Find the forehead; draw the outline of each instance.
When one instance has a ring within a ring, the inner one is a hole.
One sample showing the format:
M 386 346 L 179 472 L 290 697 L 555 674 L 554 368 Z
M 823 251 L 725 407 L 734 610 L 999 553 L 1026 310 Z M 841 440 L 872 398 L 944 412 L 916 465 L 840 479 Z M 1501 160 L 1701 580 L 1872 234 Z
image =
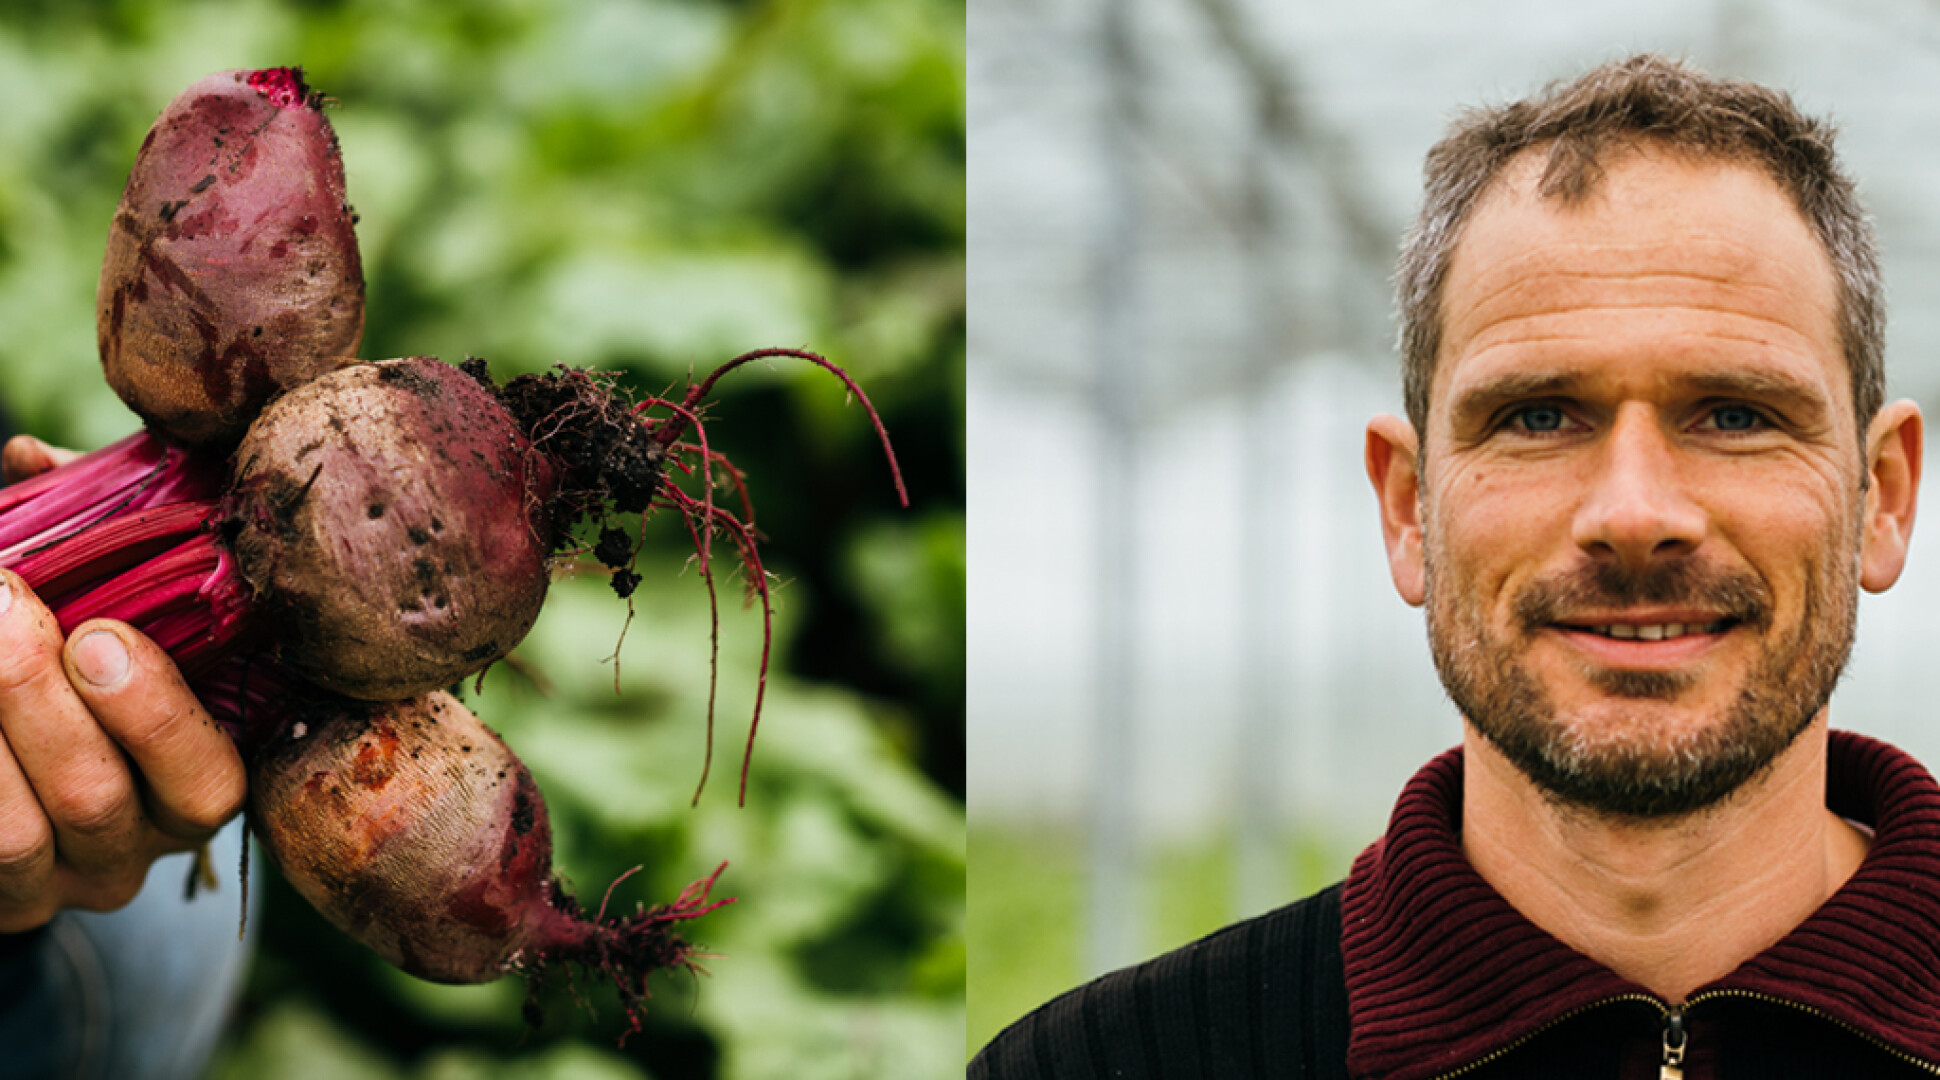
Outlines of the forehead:
M 1439 408 L 1453 385 L 1533 367 L 1575 377 L 1712 375 L 1765 369 L 1818 384 L 1834 402 L 1850 406 L 1850 385 L 1838 331 L 1837 280 L 1827 253 L 1785 192 L 1759 167 L 1700 159 L 1640 146 L 1616 152 L 1589 194 L 1573 204 L 1537 194 L 1544 154 L 1538 149 L 1511 162 L 1473 210 L 1453 256 L 1443 292 L 1443 333 L 1431 401 Z

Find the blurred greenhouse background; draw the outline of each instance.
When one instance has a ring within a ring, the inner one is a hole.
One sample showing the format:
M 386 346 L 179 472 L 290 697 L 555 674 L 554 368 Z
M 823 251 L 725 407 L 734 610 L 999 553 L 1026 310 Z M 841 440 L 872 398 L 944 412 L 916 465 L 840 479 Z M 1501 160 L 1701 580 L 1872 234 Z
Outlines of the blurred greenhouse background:
M 1399 787 L 1428 757 L 1459 740 L 1459 723 L 1433 676 L 1419 615 L 1392 592 L 1361 459 L 1363 425 L 1373 413 L 1401 411 L 1387 285 L 1394 249 L 1418 201 L 1420 160 L 1459 105 L 1505 100 L 1640 48 L 1682 55 L 1713 71 L 1771 82 L 1842 126 L 1844 155 L 1879 226 L 1891 301 L 1890 388 L 1940 416 L 1940 5 L 1928 0 L 1693 0 L 1280 3 L 1273 0 L 979 0 L 969 10 L 971 311 L 968 399 L 976 512 L 970 543 L 978 590 L 969 614 L 970 1047 L 1079 978 L 1147 956 L 1336 880 L 1382 826 Z M 1898 589 L 1863 601 L 1857 654 L 1833 707 L 1833 724 L 1874 733 L 1940 762 L 1940 727 L 1923 707 L 1940 696 L 1930 642 L 1940 639 L 1940 567 L 1928 523 Z
M 143 132 L 174 93 L 212 70 L 294 64 L 332 98 L 370 293 L 363 357 L 482 355 L 500 378 L 561 363 L 619 370 L 639 394 L 661 393 L 743 351 L 766 346 L 813 348 L 849 369 L 881 409 L 911 486 L 912 508 L 900 512 L 867 418 L 833 379 L 804 365 L 743 368 L 715 396 L 707 435 L 748 473 L 778 597 L 776 657 L 745 810 L 735 808 L 735 784 L 760 649 L 760 612 L 736 604 L 741 582 L 723 578 L 721 696 L 712 781 L 696 810 L 687 805 L 703 766 L 709 609 L 677 522 L 652 522 L 653 556 L 614 668 L 627 610 L 598 577 L 563 574 L 533 637 L 468 696 L 531 767 L 551 802 L 557 864 L 589 901 L 632 865 L 646 866 L 614 893 L 615 904 L 662 902 L 727 859 L 718 893 L 738 901 L 693 926 L 712 976 L 655 978 L 645 1033 L 618 1044 L 626 1024 L 609 987 L 549 985 L 542 1028 L 524 1029 L 518 979 L 470 989 L 433 986 L 398 974 L 327 927 L 266 870 L 251 877 L 268 895 L 261 954 L 213 1075 L 225 1078 L 901 1078 L 955 1075 L 964 1025 L 964 6 L 957 0 L 40 0 L 6 4 L 0 27 L 0 398 L 16 427 L 71 446 L 96 447 L 137 426 L 98 375 L 92 304 L 108 223 Z

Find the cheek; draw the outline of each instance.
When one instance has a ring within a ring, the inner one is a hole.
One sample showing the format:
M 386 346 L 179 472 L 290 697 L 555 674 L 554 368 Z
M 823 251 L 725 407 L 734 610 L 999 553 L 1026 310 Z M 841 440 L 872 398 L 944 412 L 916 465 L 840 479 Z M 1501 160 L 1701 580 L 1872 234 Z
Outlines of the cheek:
M 1553 553 L 1545 551 L 1559 535 L 1568 538 L 1569 503 L 1562 486 L 1523 471 L 1483 466 L 1451 470 L 1435 491 L 1428 518 L 1427 546 L 1441 569 L 1460 576 L 1473 586 L 1492 582 L 1522 567 L 1535 568 L 1547 563 Z
M 1742 477 L 1735 483 L 1715 484 L 1704 494 L 1716 531 L 1740 559 L 1750 562 L 1781 595 L 1802 587 L 1805 568 L 1810 564 L 1827 565 L 1857 559 L 1863 497 L 1856 489 L 1848 492 L 1793 476 L 1774 483 L 1759 483 L 1755 477 Z

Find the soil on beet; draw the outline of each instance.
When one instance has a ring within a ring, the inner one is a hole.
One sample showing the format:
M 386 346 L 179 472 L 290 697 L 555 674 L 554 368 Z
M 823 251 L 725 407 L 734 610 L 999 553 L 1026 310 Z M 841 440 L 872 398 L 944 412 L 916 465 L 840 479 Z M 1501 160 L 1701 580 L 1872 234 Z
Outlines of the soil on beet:
M 482 359 L 472 357 L 459 366 L 496 395 L 535 448 L 547 454 L 560 472 L 559 488 L 545 512 L 556 546 L 567 544 L 573 525 L 590 516 L 644 512 L 659 489 L 666 466 L 667 452 L 606 379 L 582 370 L 561 368 L 537 375 L 520 375 L 502 386 L 494 386 Z M 619 570 L 631 559 L 631 542 L 611 528 L 604 530 L 594 554 L 606 565 Z

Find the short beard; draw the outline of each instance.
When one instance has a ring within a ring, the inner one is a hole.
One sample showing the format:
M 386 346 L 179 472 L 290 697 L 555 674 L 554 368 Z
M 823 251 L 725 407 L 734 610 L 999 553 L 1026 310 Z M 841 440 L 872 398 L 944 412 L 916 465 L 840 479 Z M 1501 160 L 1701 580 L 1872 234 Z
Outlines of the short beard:
M 1623 819 L 1663 819 L 1687 815 L 1716 805 L 1769 768 L 1825 707 L 1851 653 L 1856 619 L 1856 567 L 1835 559 L 1807 566 L 1803 617 L 1786 640 L 1770 643 L 1722 718 L 1677 734 L 1649 730 L 1643 717 L 1623 717 L 1595 729 L 1559 718 L 1546 690 L 1519 662 L 1533 635 L 1568 612 L 1625 607 L 1644 602 L 1688 606 L 1727 613 L 1739 632 L 1770 633 L 1772 598 L 1766 583 L 1747 572 L 1709 572 L 1685 560 L 1633 574 L 1608 563 L 1591 564 L 1568 576 L 1533 583 L 1515 600 L 1516 642 L 1493 640 L 1481 613 L 1439 582 L 1433 557 L 1428 560 L 1428 627 L 1432 655 L 1448 694 L 1470 724 L 1549 797 L 1571 808 Z M 1596 669 L 1585 673 L 1603 692 L 1622 699 L 1669 701 L 1691 687 L 1697 675 L 1686 672 L 1631 672 Z

